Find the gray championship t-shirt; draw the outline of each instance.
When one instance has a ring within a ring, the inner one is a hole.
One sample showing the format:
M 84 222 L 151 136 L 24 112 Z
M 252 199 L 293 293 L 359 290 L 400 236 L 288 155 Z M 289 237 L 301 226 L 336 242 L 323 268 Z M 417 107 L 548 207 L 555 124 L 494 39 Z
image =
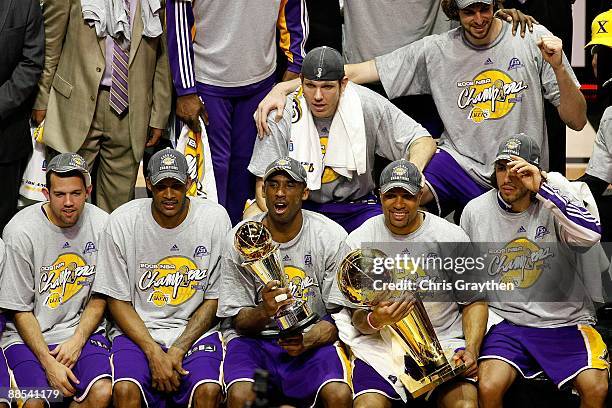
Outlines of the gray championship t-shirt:
M 3 238 L 6 245 L 6 261 L 0 284 L 0 308 L 16 311 L 32 312 L 39 323 L 46 344 L 57 344 L 65 341 L 72 336 L 80 320 L 81 314 L 89 298 L 91 288 L 98 271 L 97 262 L 100 247 L 98 239 L 109 216 L 105 211 L 86 203 L 77 223 L 70 228 L 60 228 L 49 221 L 42 209 L 43 203 L 38 203 L 24 209 L 17 213 L 4 229 Z M 9 322 L 0 342 L 0 346 L 4 348 L 15 343 L 24 343 L 13 324 Z M 96 331 L 103 330 L 103 324 Z
M 92 290 L 119 300 L 130 302 L 155 341 L 167 347 L 171 346 L 184 330 L 191 316 L 204 300 L 218 298 L 219 264 L 225 237 L 231 225 L 228 215 L 224 208 L 214 202 L 197 198 L 190 198 L 189 214 L 180 225 L 172 229 L 162 228 L 153 218 L 151 209 L 152 199 L 138 199 L 125 204 L 113 212 L 106 227 L 101 236 L 99 266 L 100 272 Z M 112 339 L 123 333 L 115 324 L 108 335 Z M 205 335 L 217 330 L 215 325 Z
M 392 104 L 389 100 L 362 86 L 356 85 L 354 87 L 360 97 L 364 117 L 366 140 L 366 172 L 361 175 L 355 175 L 349 179 L 338 174 L 330 168 L 325 168 L 322 177 L 321 189 L 310 192 L 309 200 L 320 203 L 358 200 L 370 193 L 375 187 L 373 173 L 375 153 L 390 160 L 396 160 L 407 157 L 410 144 L 421 137 L 429 136 L 429 132 L 423 127 Z M 294 102 L 293 95 L 289 95 L 281 120 L 277 124 L 274 120 L 275 110 L 270 113 L 267 121 L 272 133 L 262 139 L 256 139 L 252 156 L 248 169 L 254 176 L 263 177 L 268 165 L 279 157 L 292 156 L 293 146 L 291 127 L 293 111 L 300 111 L 308 107 L 298 105 L 297 98 Z M 327 137 L 322 137 L 321 142 L 323 153 L 327 146 Z M 307 171 L 312 171 L 306 163 L 304 166 Z
M 482 244 L 487 251 L 485 263 L 487 278 L 500 282 L 510 282 L 515 285 L 515 289 L 506 293 L 502 291 L 489 292 L 490 300 L 489 304 L 493 311 L 511 323 L 534 327 L 558 327 L 579 324 L 593 324 L 594 307 L 581 281 L 577 278 L 577 253 L 559 238 L 559 226 L 554 218 L 552 210 L 545 208 L 541 201 L 535 200 L 528 209 L 520 213 L 508 212 L 500 206 L 497 190 L 491 190 L 469 202 L 462 213 L 461 226 L 476 245 Z M 561 282 L 571 282 L 572 287 L 567 287 Z M 553 301 L 558 299 L 568 299 L 565 301 Z M 504 300 L 496 303 L 495 298 Z
M 294 298 L 307 302 L 313 312 L 322 317 L 328 314 L 326 303 L 337 267 L 339 250 L 347 234 L 340 225 L 322 215 L 302 209 L 303 221 L 301 230 L 293 240 L 280 244 L 280 255 L 285 273 L 290 283 L 290 289 Z M 242 308 L 257 306 L 261 301 L 261 290 L 263 285 L 258 278 L 240 266 L 243 260 L 234 247 L 234 235 L 241 222 L 228 234 L 223 263 L 223 273 L 217 315 L 222 318 L 230 318 L 237 315 Z M 230 326 L 230 319 L 225 319 L 223 325 L 226 329 L 223 334 L 227 343 L 238 334 Z M 255 221 L 262 221 L 267 214 L 263 213 L 253 217 Z M 272 317 L 267 328 L 278 329 Z
M 461 228 L 435 215 L 428 213 L 423 213 L 425 217 L 423 223 L 420 228 L 408 235 L 395 235 L 386 227 L 384 215 L 379 215 L 368 220 L 361 226 L 352 232 L 346 240 L 345 255 L 347 251 L 359 248 L 372 248 L 381 250 L 389 257 L 406 254 L 411 257 L 424 259 L 436 256 L 441 258 L 457 256 L 460 248 L 453 243 L 469 243 L 469 239 Z M 441 291 L 435 294 L 435 301 L 425 292 L 419 291 L 429 317 L 440 340 L 463 337 L 462 323 L 459 307 L 452 293 Z M 413 265 L 405 265 L 405 270 L 416 271 L 412 276 L 406 275 L 407 279 L 413 280 L 418 287 L 427 284 L 419 282 L 426 281 L 439 283 L 448 282 L 452 284 L 454 278 L 451 271 L 430 267 Z M 328 303 L 355 308 L 340 292 L 335 280 Z
M 612 107 L 608 107 L 605 111 L 601 119 L 599 128 L 596 136 L 592 154 L 589 161 L 586 171 L 587 174 L 594 176 L 609 183 L 612 183 Z
M 534 138 L 542 149 L 542 169 L 548 169 L 548 143 L 544 114 L 544 98 L 558 107 L 560 95 L 556 78 L 550 64 L 544 61 L 536 42 L 544 35 L 550 35 L 549 31 L 541 25 L 535 25 L 532 33 L 526 32 L 524 40 L 520 35 L 512 36 L 510 24 L 503 23 L 502 29 L 496 40 L 487 46 L 477 47 L 470 44 L 465 38 L 461 27 L 440 35 L 432 35 L 385 55 L 375 58 L 377 70 L 389 98 L 396 98 L 403 95 L 432 94 L 445 128 L 438 146 L 449 153 L 474 180 L 484 186 L 489 186 L 490 167 L 502 139 L 516 133 L 524 132 Z M 563 56 L 565 68 L 578 86 L 578 82 L 568 61 Z

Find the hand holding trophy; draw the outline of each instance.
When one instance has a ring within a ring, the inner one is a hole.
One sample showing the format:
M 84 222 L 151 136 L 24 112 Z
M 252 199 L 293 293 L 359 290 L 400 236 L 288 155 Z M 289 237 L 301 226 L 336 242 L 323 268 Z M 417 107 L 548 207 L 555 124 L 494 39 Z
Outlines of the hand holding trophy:
M 276 281 L 280 283 L 280 288 L 287 288 L 288 284 L 280 256 L 279 245 L 274 242 L 269 231 L 261 222 L 253 221 L 247 221 L 238 228 L 234 237 L 234 247 L 245 261 L 240 265 L 258 278 L 264 284 L 267 289 L 273 290 L 275 285 L 270 282 Z M 279 330 L 268 334 L 283 337 L 294 335 L 318 320 L 318 315 L 312 312 L 307 303 L 301 300 L 293 299 L 291 303 L 281 305 L 273 316 Z M 274 300 L 280 304 L 290 299 L 285 292 L 275 296 Z
M 401 381 L 413 398 L 426 394 L 442 383 L 453 378 L 466 370 L 465 364 L 461 361 L 448 361 L 441 346 L 424 306 L 417 294 L 404 292 L 374 289 L 377 281 L 381 288 L 385 283 L 391 283 L 396 281 L 399 274 L 393 269 L 381 268 L 381 263 L 375 261 L 387 258 L 385 253 L 376 249 L 357 249 L 350 252 L 342 261 L 337 272 L 337 280 L 340 291 L 350 302 L 359 306 L 372 308 L 384 302 L 402 300 L 410 296 L 411 307 L 407 307 L 408 313 L 398 321 L 387 326 L 390 330 L 405 352 L 404 361 L 404 372 L 399 376 Z

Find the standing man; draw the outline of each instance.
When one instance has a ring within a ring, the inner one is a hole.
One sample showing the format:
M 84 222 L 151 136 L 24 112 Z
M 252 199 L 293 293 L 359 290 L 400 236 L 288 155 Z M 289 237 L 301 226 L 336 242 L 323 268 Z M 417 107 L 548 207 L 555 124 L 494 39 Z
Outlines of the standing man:
M 380 179 L 380 196 L 383 214 L 370 219 L 348 236 L 346 242 L 348 250 L 367 247 L 381 250 L 391 258 L 401 254 L 409 254 L 415 259 L 419 257 L 450 259 L 461 256 L 469 239 L 461 228 L 433 214 L 419 210 L 420 202 L 423 195 L 423 181 L 420 170 L 412 163 L 402 159 L 391 163 L 382 171 Z M 412 306 L 409 301 L 382 301 L 370 310 L 358 309 L 344 298 L 334 284 L 328 303 L 346 306 L 350 312 L 352 325 L 340 325 L 340 336 L 351 348 L 356 357 L 353 373 L 353 383 L 356 407 L 391 407 L 392 400 L 407 400 L 406 391 L 398 380 L 399 374 L 403 372 L 403 365 L 395 372 L 390 349 L 379 333 L 384 326 L 398 322 L 410 312 Z M 468 368 L 463 375 L 465 379 L 475 376 L 480 347 L 486 328 L 488 312 L 486 302 L 476 302 L 459 305 L 451 292 L 431 291 L 420 292 L 425 308 L 443 348 L 454 352 L 453 361 L 465 363 Z M 477 407 L 477 390 L 472 382 L 457 381 L 441 386 L 436 395 L 439 407 Z M 405 278 L 420 282 L 418 287 L 426 287 L 423 282 L 441 283 L 454 281 L 456 271 L 436 268 L 404 264 Z
M 560 388 L 570 384 L 578 390 L 584 407 L 603 407 L 608 387 L 609 365 L 607 349 L 600 335 L 592 326 L 595 322 L 593 305 L 584 282 L 588 280 L 576 266 L 577 251 L 584 252 L 599 241 L 601 229 L 598 222 L 580 202 L 572 198 L 570 194 L 548 184 L 540 168 L 540 148 L 534 139 L 524 134 L 518 134 L 502 140 L 494 161 L 494 171 L 491 181 L 496 188 L 469 202 L 461 218 L 461 225 L 473 242 L 487 242 L 486 257 L 489 277 L 499 282 L 512 283 L 515 288 L 508 297 L 497 291 L 489 292 L 491 309 L 504 319 L 489 330 L 482 345 L 479 369 L 479 400 L 481 408 L 500 407 L 505 393 L 519 374 L 530 379 L 542 372 Z
M 268 120 L 271 136 L 256 140 L 249 170 L 257 177 L 256 200 L 261 209 L 266 211 L 262 178 L 269 160 L 279 158 L 287 155 L 302 163 L 308 174 L 309 200 L 303 203 L 304 208 L 324 214 L 340 224 L 349 232 L 360 226 L 368 218 L 381 214 L 380 204 L 373 192 L 375 185 L 373 176 L 375 153 L 391 160 L 406 157 L 422 171 L 435 151 L 436 145 L 426 129 L 406 115 L 385 98 L 366 88 L 352 83 L 345 75 L 342 56 L 331 47 L 319 47 L 306 54 L 300 75 L 301 85 L 296 94 L 289 96 L 281 121 L 277 123 L 274 119 L 275 112 L 271 112 Z
M 154 3 L 146 0 L 126 0 L 114 9 L 121 8 L 119 13 L 99 16 L 102 22 L 108 21 L 108 30 L 90 18 L 95 9 L 82 9 L 82 0 L 44 0 L 43 11 L 45 22 L 46 45 L 45 68 L 39 84 L 39 91 L 32 115 L 37 124 L 45 119 L 44 140 L 50 151 L 51 156 L 57 152 L 76 151 L 85 158 L 91 170 L 98 161 L 94 202 L 108 213 L 134 197 L 136 176 L 144 149 L 157 143 L 165 128 L 170 110 L 171 88 L 165 40 L 161 25 L 162 10 L 153 10 L 144 17 L 142 8 Z M 114 24 L 121 25 L 123 31 L 109 32 Z
M 0 233 L 16 212 L 21 180 L 32 146 L 29 122 L 29 118 L 37 84 L 43 67 L 45 46 L 44 41 L 44 29 L 39 0 L 8 0 L 0 2 L 0 54 L 0 116 L 0 174 L 0 188 L 3 192 L 3 197 L 0 201 Z
M 346 67 L 347 77 L 357 83 L 366 83 L 380 80 L 390 98 L 406 95 L 431 93 L 440 113 L 445 129 L 438 144 L 439 149 L 423 172 L 429 191 L 424 194 L 423 201 L 431 211 L 445 215 L 454 210 L 460 210 L 473 198 L 490 189 L 488 162 L 492 162 L 499 140 L 499 135 L 524 131 L 527 126 L 537 137 L 537 142 L 545 153 L 541 163 L 544 168 L 548 167 L 548 141 L 544 118 L 543 97 L 556 106 L 563 121 L 571 128 L 579 130 L 586 124 L 586 103 L 579 89 L 579 85 L 569 63 L 563 54 L 561 41 L 539 25 L 533 26 L 533 32 L 525 32 L 524 38 L 512 35 L 510 26 L 494 16 L 498 0 L 442 0 L 443 11 L 450 19 L 459 21 L 461 26 L 443 34 L 429 36 L 372 60 Z M 259 105 L 262 115 L 272 106 L 283 106 L 291 84 L 278 84 L 268 102 Z M 259 114 L 259 127 L 267 130 L 267 125 Z
M 221 365 L 223 358 L 223 346 L 215 315 L 217 309 L 219 270 L 222 246 L 230 225 L 226 210 L 212 201 L 186 197 L 191 182 L 187 175 L 187 162 L 182 154 L 170 148 L 154 153 L 149 163 L 147 186 L 153 193 L 153 198 L 139 199 L 126 204 L 112 214 L 101 238 L 100 274 L 92 290 L 107 296 L 114 323 L 111 330 L 113 371 L 113 403 L 118 408 L 143 406 L 152 407 L 178 406 L 185 407 L 217 407 L 221 399 Z
M 168 0 L 168 40 L 170 63 L 177 97 L 176 108 L 177 116 L 196 132 L 200 131 L 199 117 L 205 118 L 210 145 L 219 201 L 227 210 L 234 225 L 241 219 L 247 198 L 252 197 L 254 178 L 247 170 L 257 132 L 252 117 L 259 102 L 270 90 L 275 83 L 276 53 L 275 39 L 277 26 L 280 33 L 278 41 L 288 60 L 288 66 L 283 76 L 283 81 L 298 77 L 305 52 L 304 47 L 308 34 L 308 18 L 304 0 L 237 0 L 226 2 L 215 0 Z M 196 36 L 192 37 L 194 27 Z
M 306 172 L 300 163 L 288 157 L 282 157 L 269 164 L 264 175 L 264 191 L 268 212 L 256 216 L 253 220 L 262 222 L 271 234 L 273 242 L 278 243 L 284 271 L 290 284 L 290 288 L 279 288 L 280 281 L 273 281 L 264 286 L 259 279 L 241 266 L 242 259 L 233 246 L 235 233 L 241 224 L 232 230 L 227 239 L 218 315 L 231 325 L 224 334 L 228 346 L 223 369 L 229 408 L 242 408 L 256 399 L 252 386 L 256 369 L 266 369 L 270 375 L 270 381 L 279 391 L 281 395 L 300 406 L 313 406 L 318 400 L 326 407 L 351 407 L 352 402 L 349 384 L 348 360 L 337 343 L 337 330 L 328 313 L 325 301 L 329 293 L 338 264 L 338 251 L 346 236 L 346 232 L 338 224 L 319 214 L 301 209 L 302 203 L 309 195 L 306 185 Z M 303 301 L 322 318 L 303 333 L 283 338 L 262 336 L 265 329 L 276 328 L 273 317 L 281 307 L 295 300 Z
M 48 201 L 30 206 L 19 212 L 5 228 L 3 238 L 7 247 L 7 259 L 0 284 L 0 307 L 13 313 L 0 342 L 18 388 L 57 389 L 67 398 L 72 397 L 74 406 L 89 407 L 105 407 L 109 405 L 111 396 L 110 344 L 106 338 L 103 319 L 106 303 L 104 299 L 91 294 L 91 288 L 97 271 L 98 240 L 108 216 L 105 212 L 86 202 L 91 190 L 91 178 L 84 159 L 75 153 L 65 153 L 52 158 L 47 167 L 47 188 L 43 191 Z M 28 399 L 23 407 L 29 408 L 46 406 L 43 399 Z

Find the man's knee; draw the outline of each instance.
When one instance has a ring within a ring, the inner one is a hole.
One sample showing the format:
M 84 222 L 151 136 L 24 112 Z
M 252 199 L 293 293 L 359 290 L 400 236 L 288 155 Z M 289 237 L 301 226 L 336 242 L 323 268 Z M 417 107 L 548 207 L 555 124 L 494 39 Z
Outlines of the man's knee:
M 373 407 L 382 408 L 391 408 L 392 404 L 391 400 L 385 396 L 381 394 L 375 393 L 369 392 L 371 393 L 360 394 L 354 401 L 353 408 L 369 408 Z
M 213 383 L 203 383 L 196 387 L 194 394 L 194 398 L 195 406 L 198 407 L 202 406 L 209 407 L 217 407 L 221 400 L 221 388 L 219 384 Z
M 478 387 L 478 394 L 480 399 L 497 399 L 502 397 L 513 382 L 516 376 L 515 369 L 505 362 L 496 360 L 486 360 L 481 363 L 479 367 L 478 378 L 479 378 Z
M 139 387 L 134 383 L 130 381 L 119 381 L 113 386 L 112 391 L 113 402 L 115 407 L 132 406 L 140 406 L 141 395 Z
M 228 392 L 228 408 L 243 408 L 247 402 L 251 402 L 254 401 L 256 396 L 252 388 L 253 384 L 247 381 L 241 381 L 233 384 L 229 387 Z
M 104 408 L 109 406 L 111 401 L 112 395 L 112 384 L 111 380 L 107 378 L 98 380 L 94 383 L 88 392 L 85 400 L 92 406 Z
M 326 407 L 348 407 L 352 406 L 352 393 L 350 387 L 346 383 L 338 382 L 332 382 L 325 385 L 321 390 L 320 396 L 322 400 Z
M 46 404 L 44 400 L 38 399 L 28 399 L 24 405 L 23 404 L 23 408 L 46 408 Z
M 608 393 L 608 373 L 606 370 L 590 369 L 585 371 L 584 371 L 576 378 L 575 385 L 581 397 L 581 398 L 593 401 L 604 401 Z

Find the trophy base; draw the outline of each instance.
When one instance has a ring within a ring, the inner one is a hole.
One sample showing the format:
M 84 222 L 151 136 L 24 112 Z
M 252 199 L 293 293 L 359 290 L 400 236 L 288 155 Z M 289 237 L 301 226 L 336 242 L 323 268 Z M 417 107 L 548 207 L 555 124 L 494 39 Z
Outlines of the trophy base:
M 413 399 L 415 399 L 433 390 L 441 384 L 463 373 L 467 368 L 463 362 L 455 366 L 451 360 L 448 365 L 441 368 L 418 381 L 407 374 L 400 375 L 400 380 Z

